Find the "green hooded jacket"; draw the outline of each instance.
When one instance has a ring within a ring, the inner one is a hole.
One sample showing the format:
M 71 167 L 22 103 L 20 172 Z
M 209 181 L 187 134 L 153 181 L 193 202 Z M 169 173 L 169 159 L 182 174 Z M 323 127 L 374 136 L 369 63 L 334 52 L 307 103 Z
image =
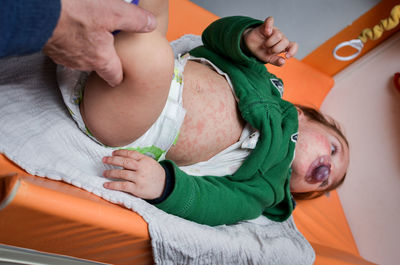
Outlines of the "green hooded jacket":
M 155 206 L 167 212 L 198 223 L 210 225 L 232 224 L 242 220 L 254 219 L 262 214 L 273 221 L 284 221 L 291 215 L 293 208 L 289 184 L 291 171 L 290 167 L 293 159 L 298 128 L 297 109 L 290 103 L 281 99 L 282 93 L 282 83 L 280 79 L 268 72 L 264 64 L 256 59 L 248 56 L 241 49 L 242 34 L 246 28 L 258 26 L 264 22 L 252 18 L 235 16 L 220 19 L 210 25 L 202 34 L 203 45 L 190 51 L 191 55 L 208 59 L 224 72 L 228 74 L 232 82 L 238 100 L 238 107 L 243 118 L 261 133 L 255 148 L 242 165 L 234 174 L 221 177 L 211 176 L 191 176 L 180 170 L 178 166 L 171 161 L 165 160 L 160 163 L 173 169 L 175 181 L 172 193 L 163 201 Z

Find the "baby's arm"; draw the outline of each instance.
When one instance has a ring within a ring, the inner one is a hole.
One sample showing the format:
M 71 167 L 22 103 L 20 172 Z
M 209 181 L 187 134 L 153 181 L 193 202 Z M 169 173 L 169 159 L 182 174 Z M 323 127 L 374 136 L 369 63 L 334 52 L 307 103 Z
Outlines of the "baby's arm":
M 292 57 L 296 54 L 298 47 L 297 43 L 289 41 L 278 28 L 274 27 L 274 21 L 272 17 L 268 17 L 263 24 L 256 27 L 247 29 L 243 34 L 244 49 L 246 49 L 255 57 L 263 62 L 272 64 L 277 66 L 281 66 L 285 64 L 285 56 L 287 59 Z
M 203 43 L 205 48 L 226 58 L 228 58 L 235 63 L 248 67 L 255 68 L 255 64 L 259 64 L 260 74 L 265 68 L 261 63 L 270 63 L 279 66 L 285 64 L 285 59 L 279 54 L 286 53 L 286 58 L 293 57 L 297 51 L 298 45 L 294 42 L 290 42 L 278 29 L 273 26 L 273 18 L 268 18 L 264 21 L 241 16 L 234 16 L 221 19 L 214 22 L 203 32 L 202 37 Z M 204 48 L 200 47 L 193 50 L 189 53 L 196 56 L 204 53 Z M 253 58 L 258 59 L 256 62 Z
M 195 222 L 209 225 L 232 224 L 244 220 L 256 218 L 261 214 L 264 208 L 272 203 L 271 197 L 274 193 L 270 188 L 269 184 L 263 178 L 253 177 L 238 180 L 231 176 L 220 177 L 208 176 L 197 177 L 186 174 L 170 161 L 165 160 L 160 163 L 151 158 L 136 151 L 126 150 L 116 150 L 111 156 L 103 158 L 103 163 L 121 168 L 110 169 L 103 172 L 104 177 L 115 180 L 104 184 L 104 188 L 125 192 L 146 200 L 167 212 Z

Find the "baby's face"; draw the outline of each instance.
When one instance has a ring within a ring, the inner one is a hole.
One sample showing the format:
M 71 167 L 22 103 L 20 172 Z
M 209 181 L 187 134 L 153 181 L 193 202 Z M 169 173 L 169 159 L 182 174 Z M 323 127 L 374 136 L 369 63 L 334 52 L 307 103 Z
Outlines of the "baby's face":
M 330 186 L 340 181 L 344 176 L 347 170 L 349 162 L 349 149 L 346 143 L 334 130 L 316 122 L 309 120 L 300 110 L 299 117 L 299 133 L 295 151 L 295 157 L 292 166 L 292 173 L 290 183 L 291 192 L 305 192 L 325 190 Z

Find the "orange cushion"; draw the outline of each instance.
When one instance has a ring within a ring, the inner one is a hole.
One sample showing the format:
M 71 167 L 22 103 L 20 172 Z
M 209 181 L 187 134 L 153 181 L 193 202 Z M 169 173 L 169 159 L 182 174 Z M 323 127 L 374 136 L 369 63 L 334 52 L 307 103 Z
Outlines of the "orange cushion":
M 0 153 L 0 244 L 32 249 L 44 252 L 70 256 L 110 264 L 154 264 L 147 224 L 141 216 L 129 210 L 108 202 L 93 194 L 65 183 L 34 176 L 28 174 Z

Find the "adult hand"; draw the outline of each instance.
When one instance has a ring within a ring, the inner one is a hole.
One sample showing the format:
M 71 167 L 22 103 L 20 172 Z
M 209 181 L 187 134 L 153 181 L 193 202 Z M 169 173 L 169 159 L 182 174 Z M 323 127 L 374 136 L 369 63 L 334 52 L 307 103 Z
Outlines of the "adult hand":
M 154 30 L 156 26 L 156 18 L 149 12 L 132 4 L 119 0 L 61 0 L 62 5 L 60 18 L 51 38 L 49 39 L 44 48 L 44 52 L 57 63 L 72 68 L 85 71 L 96 71 L 98 75 L 112 86 L 116 86 L 122 81 L 123 77 L 122 66 L 119 58 L 114 48 L 114 40 L 112 32 L 116 30 L 121 30 L 133 32 L 148 32 Z

